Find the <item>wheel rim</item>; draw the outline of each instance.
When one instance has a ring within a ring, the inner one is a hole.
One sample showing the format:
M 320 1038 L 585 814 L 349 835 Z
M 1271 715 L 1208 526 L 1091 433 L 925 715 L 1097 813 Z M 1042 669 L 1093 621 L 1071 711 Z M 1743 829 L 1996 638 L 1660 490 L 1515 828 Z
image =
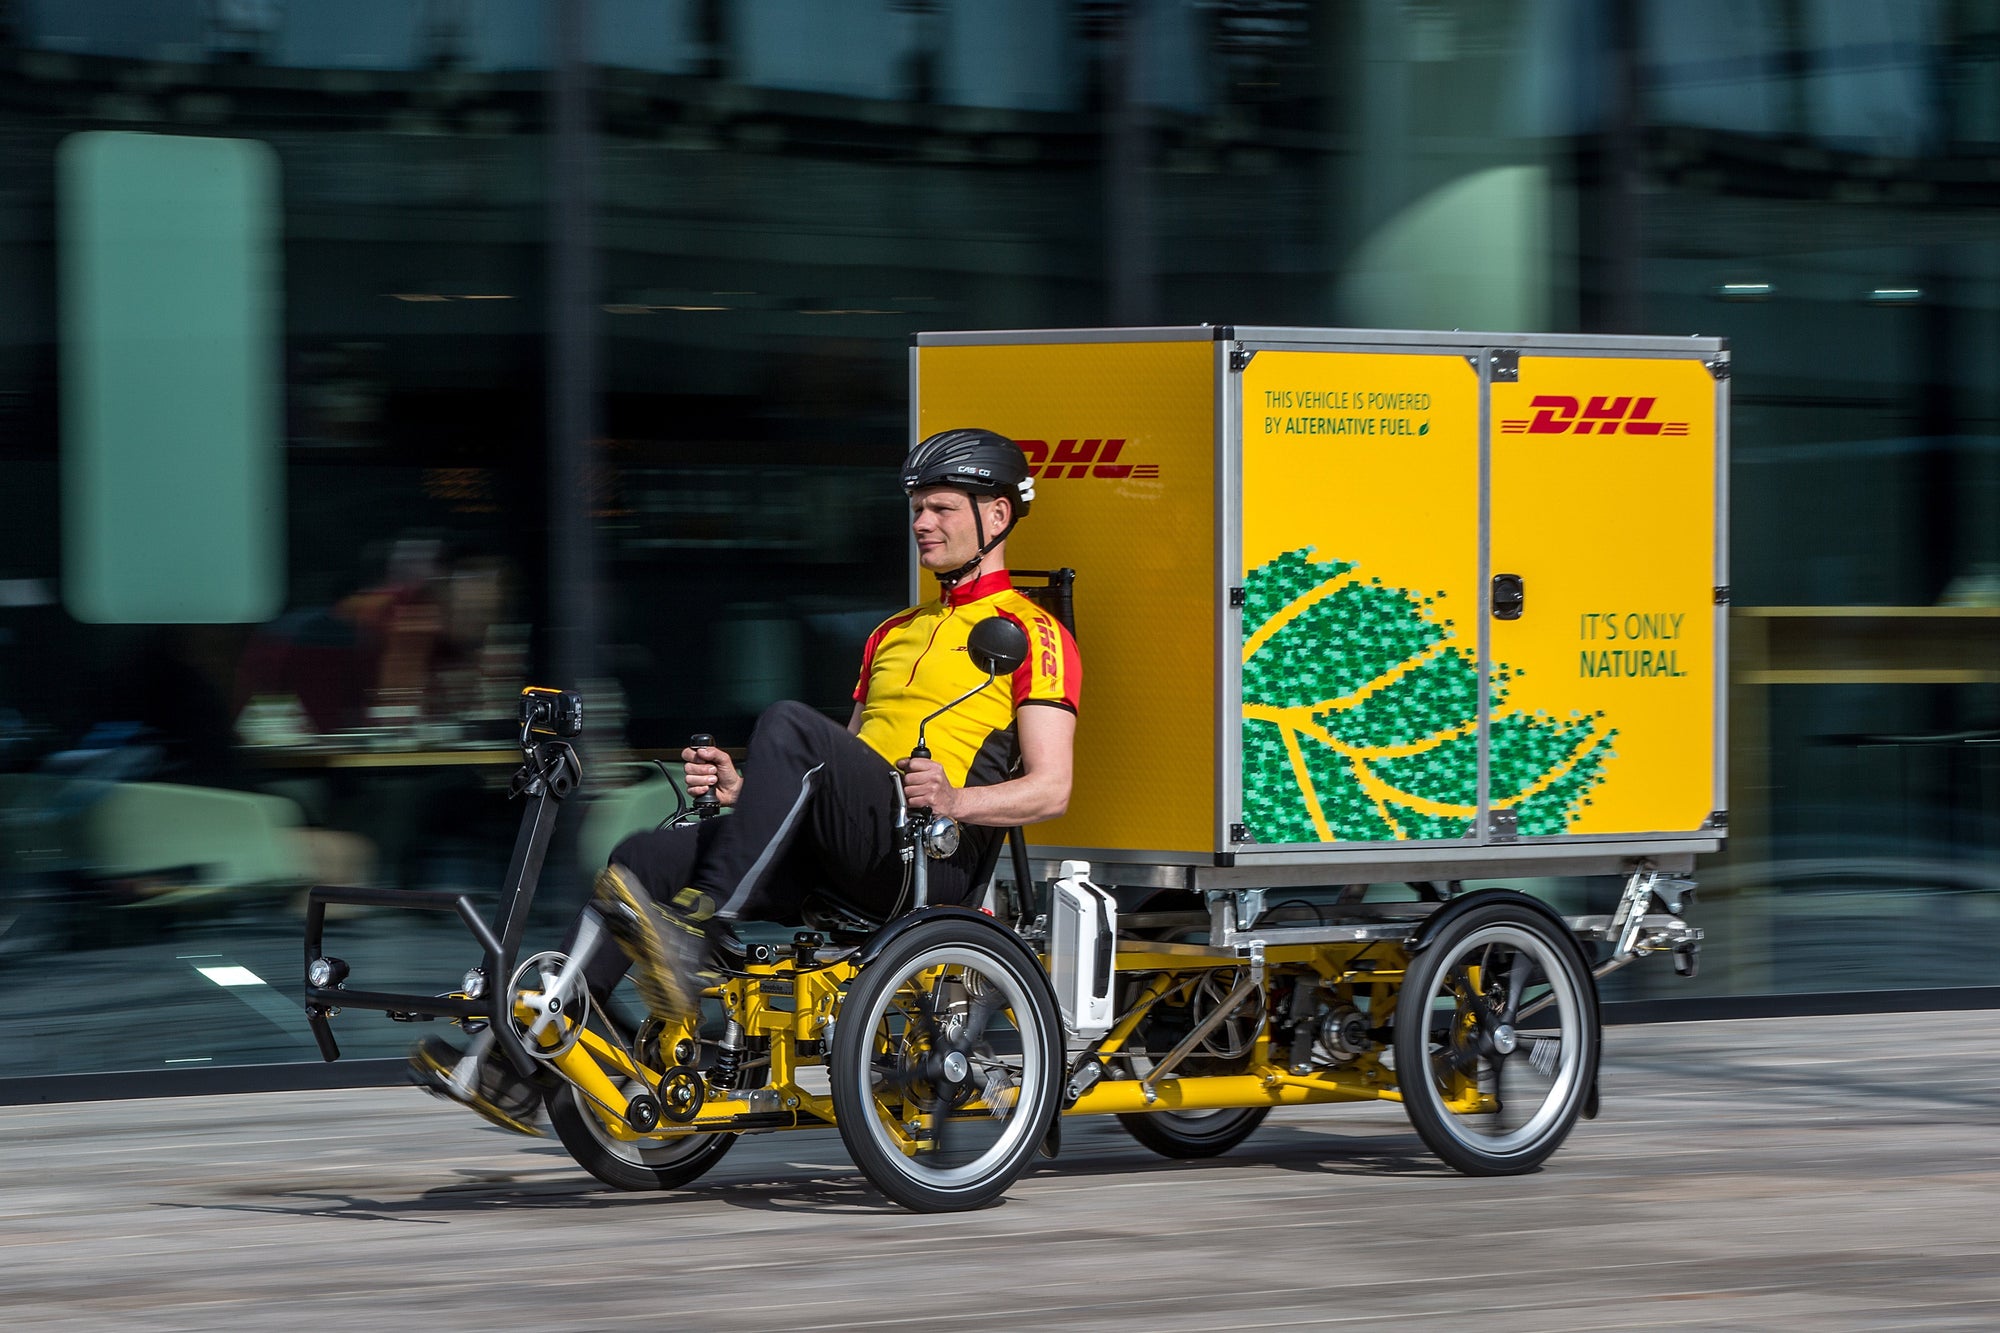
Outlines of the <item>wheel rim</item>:
M 1556 944 L 1536 932 L 1515 926 L 1495 925 L 1474 930 L 1456 944 L 1433 972 L 1419 1011 L 1428 1018 L 1425 1067 L 1420 1073 L 1422 1093 L 1430 1099 L 1446 1132 L 1465 1146 L 1501 1158 L 1532 1148 L 1561 1123 L 1576 1100 L 1585 1062 L 1584 1008 L 1574 968 Z
M 1032 992 L 1018 972 L 993 954 L 969 946 L 931 950 L 910 963 L 896 985 L 881 988 L 866 1013 L 841 1020 L 862 1022 L 871 1039 L 856 1046 L 858 1087 L 873 1089 L 863 1127 L 872 1143 L 910 1179 L 946 1192 L 982 1183 L 1018 1152 L 1033 1129 L 1032 1099 L 1039 1093 L 1046 1055 Z M 913 1138 L 919 1147 L 914 1154 L 905 1149 Z
M 628 1165 L 656 1170 L 672 1167 L 690 1159 L 709 1146 L 709 1134 L 688 1134 L 671 1138 L 620 1139 L 610 1133 L 592 1099 L 579 1088 L 572 1086 L 567 1089 L 590 1136 L 603 1150 Z M 639 1086 L 629 1080 L 614 1079 L 622 1092 L 630 1092 Z

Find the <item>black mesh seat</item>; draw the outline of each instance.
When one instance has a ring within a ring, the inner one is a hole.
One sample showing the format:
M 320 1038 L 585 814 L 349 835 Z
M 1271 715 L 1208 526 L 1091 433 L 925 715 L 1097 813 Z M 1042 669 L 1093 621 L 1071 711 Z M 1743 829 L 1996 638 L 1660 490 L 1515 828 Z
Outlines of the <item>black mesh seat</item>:
M 1076 636 L 1073 587 L 1076 575 L 1073 569 L 1065 567 L 1051 570 L 1011 570 L 1017 591 L 1055 617 L 1075 640 Z M 1010 914 L 1018 920 L 1033 906 L 1027 900 L 1028 887 L 1032 880 L 1023 829 L 1019 825 L 1007 829 L 1004 843 L 1012 858 L 1017 899 Z M 973 878 L 975 884 L 990 885 L 1002 845 L 1002 840 L 996 840 Z M 1019 774 L 1020 766 L 1018 758 L 1011 776 Z

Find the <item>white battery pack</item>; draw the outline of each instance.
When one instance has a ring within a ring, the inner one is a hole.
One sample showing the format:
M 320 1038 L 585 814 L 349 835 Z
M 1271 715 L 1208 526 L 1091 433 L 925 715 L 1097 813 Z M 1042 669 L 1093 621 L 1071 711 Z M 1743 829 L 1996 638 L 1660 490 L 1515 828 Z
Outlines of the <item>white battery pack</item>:
M 1090 863 L 1065 859 L 1051 897 L 1049 965 L 1065 1030 L 1074 1038 L 1097 1038 L 1109 1032 L 1114 1020 L 1113 977 L 1115 966 L 1116 904 L 1112 894 L 1088 882 Z

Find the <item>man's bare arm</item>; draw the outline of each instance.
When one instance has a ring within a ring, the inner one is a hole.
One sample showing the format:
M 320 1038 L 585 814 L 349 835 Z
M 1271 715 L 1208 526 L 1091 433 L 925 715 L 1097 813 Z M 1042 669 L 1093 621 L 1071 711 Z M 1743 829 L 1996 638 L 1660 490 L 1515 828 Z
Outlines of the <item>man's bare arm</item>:
M 969 788 L 951 787 L 940 766 L 930 760 L 905 760 L 898 766 L 905 770 L 905 789 L 911 804 L 928 807 L 969 824 L 1000 827 L 1034 823 L 1060 816 L 1067 810 L 1073 778 L 1073 743 L 1077 716 L 1064 708 L 1030 704 L 1018 709 L 1017 724 L 1023 767 L 1023 776 L 1003 783 Z

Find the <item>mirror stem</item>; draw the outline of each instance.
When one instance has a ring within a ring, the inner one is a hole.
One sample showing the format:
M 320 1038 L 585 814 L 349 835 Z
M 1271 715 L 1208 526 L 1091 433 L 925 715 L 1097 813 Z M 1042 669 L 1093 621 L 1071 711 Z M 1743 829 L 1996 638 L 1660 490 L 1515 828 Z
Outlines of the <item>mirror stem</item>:
M 917 744 L 911 755 L 912 758 L 931 758 L 925 739 L 925 733 L 929 722 L 950 711 L 991 685 L 997 677 L 997 673 L 989 673 L 985 681 L 924 718 L 920 723 Z

